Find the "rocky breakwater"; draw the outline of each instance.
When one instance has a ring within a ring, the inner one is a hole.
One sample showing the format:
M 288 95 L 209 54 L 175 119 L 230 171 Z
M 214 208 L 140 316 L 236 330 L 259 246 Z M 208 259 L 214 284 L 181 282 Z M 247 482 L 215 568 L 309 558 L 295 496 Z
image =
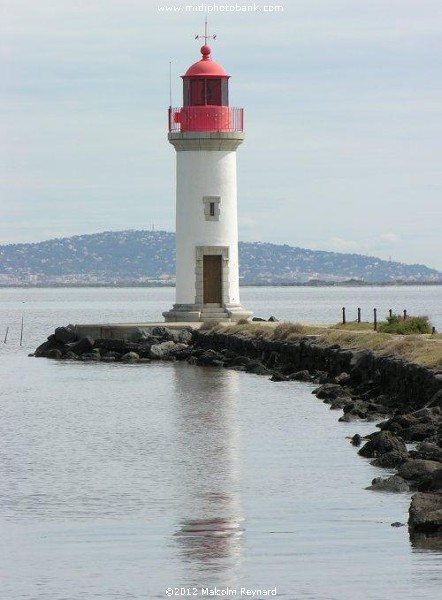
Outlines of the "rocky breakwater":
M 184 360 L 195 365 L 227 368 L 270 377 L 272 381 L 305 381 L 317 383 L 313 393 L 331 408 L 341 410 L 340 421 L 349 422 L 360 420 L 374 422 L 379 429 L 363 439 L 356 434 L 351 441 L 359 450 L 361 456 L 372 460 L 373 465 L 396 470 L 396 474 L 373 480 L 370 489 L 391 492 L 413 491 L 408 524 L 413 542 L 420 545 L 442 544 L 442 372 L 429 369 L 394 356 L 379 356 L 368 350 L 343 349 L 337 344 L 329 345 L 319 342 L 316 336 L 303 336 L 288 341 L 270 339 L 264 335 L 252 335 L 246 332 L 212 331 L 193 330 L 189 328 L 173 329 L 161 326 L 136 329 L 129 340 L 78 338 L 73 326 L 59 328 L 35 351 L 34 355 L 63 360 L 114 362 L 149 362 L 153 360 Z
M 168 360 L 185 359 L 191 354 L 192 328 L 171 329 L 161 326 L 138 328 L 133 331 L 129 340 L 123 339 L 102 338 L 94 339 L 90 336 L 78 337 L 74 326 L 58 327 L 50 337 L 36 349 L 33 356 L 62 360 L 109 362 L 133 362 L 142 363 L 154 360 Z

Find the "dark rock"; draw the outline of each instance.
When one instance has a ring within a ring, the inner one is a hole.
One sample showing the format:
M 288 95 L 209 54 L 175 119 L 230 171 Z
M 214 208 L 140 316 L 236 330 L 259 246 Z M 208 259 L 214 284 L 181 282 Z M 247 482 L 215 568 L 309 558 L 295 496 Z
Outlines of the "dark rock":
M 442 463 L 442 447 L 434 443 L 427 442 L 423 442 L 418 445 L 416 450 L 413 454 L 413 458 L 436 461 Z
M 432 423 L 415 423 L 405 432 L 407 440 L 412 441 L 423 441 L 436 433 L 436 426 Z
M 258 375 L 270 375 L 271 371 L 264 366 L 259 360 L 251 360 L 246 366 L 245 368 L 246 372 Z
M 280 322 L 278 321 L 280 320 L 275 317 L 274 316 L 270 316 L 268 320 L 270 322 Z
M 434 407 L 438 407 L 442 410 L 442 389 L 440 389 L 432 396 L 429 402 L 429 403 L 425 406 L 429 408 Z
M 348 392 L 343 389 L 340 385 L 331 383 L 326 383 L 315 389 L 311 392 L 314 394 L 320 399 L 329 400 L 333 400 L 339 397 L 349 397 Z
M 345 385 L 349 383 L 351 378 L 350 379 L 350 375 L 347 373 L 344 372 L 335 377 L 335 382 L 340 385 Z
M 147 343 L 152 344 L 158 342 L 158 338 L 152 335 L 150 328 L 138 328 L 132 333 L 130 338 L 131 342 L 140 343 Z
M 358 454 L 364 457 L 371 458 L 375 458 L 374 465 L 389 468 L 397 467 L 407 460 L 408 456 L 407 450 L 403 440 L 395 436 L 390 432 L 386 431 L 382 431 L 371 434 L 367 443 L 359 450 Z
M 88 353 L 84 353 L 79 356 L 79 359 L 83 361 L 95 361 L 97 362 L 101 360 L 101 356 L 99 353 L 95 352 L 86 352 Z
M 309 371 L 305 370 L 301 370 L 303 371 L 298 371 L 289 375 L 288 374 L 288 379 L 293 381 L 301 381 L 308 382 L 312 380 L 312 376 L 310 375 Z
M 151 329 L 151 335 L 165 341 L 171 341 L 166 339 L 170 333 L 170 331 L 167 327 L 163 326 L 156 326 Z
M 391 522 L 391 527 L 397 527 L 395 528 L 401 527 L 406 525 L 405 523 L 397 522 L 393 522 L 392 524 Z
M 270 381 L 275 382 L 279 382 L 288 381 L 288 378 L 278 372 L 274 372 L 272 375 L 272 378 L 271 376 Z
M 352 422 L 360 420 L 360 417 L 350 412 L 344 414 L 337 420 L 340 422 Z
M 114 356 L 107 354 L 103 356 L 102 355 L 101 361 L 103 362 L 112 363 L 110 362 L 115 362 L 116 360 L 115 356 Z
M 108 352 L 115 352 L 121 355 L 134 348 L 138 348 L 138 344 L 130 342 L 120 339 L 101 338 L 94 341 L 94 346 L 100 349 L 103 353 Z
M 90 352 L 93 348 L 95 343 L 93 339 L 89 336 L 85 336 L 76 342 L 69 344 L 69 350 L 80 356 L 82 354 Z
M 408 523 L 410 530 L 419 533 L 435 533 L 442 534 L 442 494 L 436 493 L 416 493 L 412 498 L 411 505 L 409 511 L 409 518 Z
M 378 491 L 382 491 L 394 493 L 406 492 L 410 491 L 410 487 L 408 483 L 402 478 L 397 475 L 393 475 L 386 478 L 375 478 L 367 489 Z
M 121 357 L 121 361 L 124 362 L 137 362 L 139 359 L 139 355 L 135 352 L 132 351 L 125 354 Z
M 441 469 L 441 466 L 439 462 L 426 460 L 414 459 L 416 460 L 411 459 L 403 463 L 398 469 L 398 475 L 408 481 L 417 488 L 426 487 L 430 481 L 433 473 Z
M 196 364 L 200 366 L 223 366 L 223 362 L 224 356 L 212 349 L 208 349 L 202 354 L 197 358 Z
M 102 355 L 102 359 L 108 362 L 112 362 L 112 360 L 117 361 L 121 360 L 121 353 L 114 351 L 111 350 L 106 352 Z
M 258 317 L 253 317 L 252 320 L 254 322 L 265 322 L 266 320 L 266 319 Z
M 60 327 L 56 328 L 54 333 L 55 339 L 63 344 L 70 343 L 76 341 L 77 337 L 76 333 L 73 327 L 68 326 L 66 327 Z
M 52 348 L 48 350 L 46 354 L 47 358 L 56 359 L 61 359 L 62 357 L 62 352 L 60 349 L 54 348 Z
M 357 447 L 360 446 L 362 442 L 362 438 L 360 434 L 355 434 L 351 439 L 351 444 Z
M 442 491 L 442 467 L 438 470 L 433 472 L 427 481 L 419 487 L 419 491 Z
M 48 352 L 52 349 L 58 349 L 63 353 L 65 347 L 62 343 L 57 341 L 54 335 L 49 336 L 48 340 L 43 343 L 35 350 L 34 355 L 36 357 L 48 357 Z
M 63 358 L 67 360 L 78 360 L 78 355 L 77 355 L 73 352 L 69 350 L 64 354 Z
M 316 381 L 320 384 L 330 383 L 330 378 L 327 372 L 323 371 L 317 371 L 315 374 L 315 381 Z
M 325 401 L 326 402 L 330 404 L 330 409 L 342 409 L 349 406 L 354 406 L 354 402 L 350 396 L 341 396 L 334 399 Z
M 354 352 L 350 361 L 350 375 L 353 385 L 356 385 L 371 379 L 372 374 L 375 361 L 375 357 L 373 352 L 369 350 L 360 350 Z

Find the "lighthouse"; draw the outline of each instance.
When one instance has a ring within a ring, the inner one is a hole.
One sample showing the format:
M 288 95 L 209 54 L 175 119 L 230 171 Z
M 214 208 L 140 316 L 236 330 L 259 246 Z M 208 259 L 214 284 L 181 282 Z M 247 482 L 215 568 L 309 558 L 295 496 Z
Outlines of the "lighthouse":
M 211 50 L 207 42 L 212 36 L 207 35 L 207 24 L 204 36 L 204 44 L 201 48 L 201 59 L 189 67 L 183 77 L 183 107 L 169 108 L 168 121 L 169 126 L 168 139 L 176 151 L 176 300 L 172 309 L 162 314 L 166 321 L 237 321 L 252 315 L 241 306 L 239 290 L 236 154 L 238 148 L 244 140 L 243 121 L 243 109 L 229 106 L 229 76 L 223 68 L 212 59 Z

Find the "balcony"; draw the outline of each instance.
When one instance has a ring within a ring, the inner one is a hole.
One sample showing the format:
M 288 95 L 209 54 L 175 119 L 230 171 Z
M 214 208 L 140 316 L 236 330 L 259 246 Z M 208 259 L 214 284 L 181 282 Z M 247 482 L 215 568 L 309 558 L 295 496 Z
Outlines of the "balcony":
M 243 132 L 243 108 L 239 108 L 224 106 L 185 106 L 187 107 L 169 108 L 168 112 L 169 124 L 169 133 L 196 132 Z

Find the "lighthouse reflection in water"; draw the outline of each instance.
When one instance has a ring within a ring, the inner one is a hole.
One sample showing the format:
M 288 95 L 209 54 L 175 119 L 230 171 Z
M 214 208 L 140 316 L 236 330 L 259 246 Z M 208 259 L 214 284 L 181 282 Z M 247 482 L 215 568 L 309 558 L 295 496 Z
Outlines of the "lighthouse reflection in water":
M 190 569 L 195 568 L 194 584 L 202 584 L 199 578 L 206 569 L 212 574 L 222 571 L 222 584 L 234 585 L 241 560 L 244 527 L 240 495 L 240 477 L 238 453 L 240 441 L 240 433 L 237 409 L 238 374 L 233 371 L 227 372 L 210 368 L 200 369 L 199 374 L 204 392 L 194 396 L 194 375 L 183 370 L 175 378 L 176 394 L 179 404 L 176 411 L 177 444 L 179 448 L 181 478 L 178 484 L 181 497 L 181 517 L 174 537 L 184 562 Z M 192 580 L 192 572 L 186 571 L 186 581 Z M 224 580 L 228 572 L 232 578 L 228 581 Z

